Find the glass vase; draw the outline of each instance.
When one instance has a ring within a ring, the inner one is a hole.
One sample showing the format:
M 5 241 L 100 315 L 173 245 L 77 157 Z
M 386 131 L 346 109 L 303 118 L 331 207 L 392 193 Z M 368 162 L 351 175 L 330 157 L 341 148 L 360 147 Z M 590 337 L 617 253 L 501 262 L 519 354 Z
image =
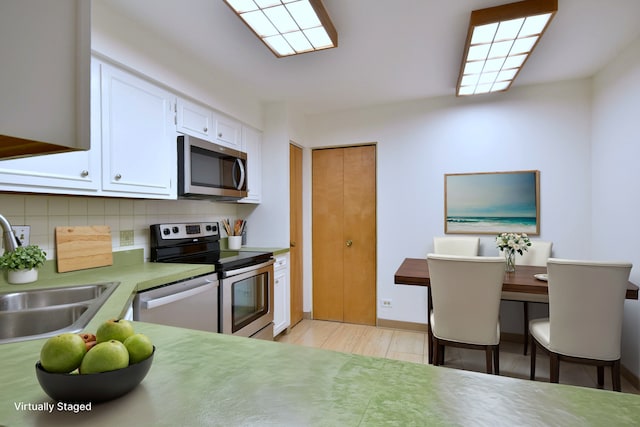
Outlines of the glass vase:
M 515 272 L 515 250 L 511 249 L 505 249 L 505 271 L 508 272 Z

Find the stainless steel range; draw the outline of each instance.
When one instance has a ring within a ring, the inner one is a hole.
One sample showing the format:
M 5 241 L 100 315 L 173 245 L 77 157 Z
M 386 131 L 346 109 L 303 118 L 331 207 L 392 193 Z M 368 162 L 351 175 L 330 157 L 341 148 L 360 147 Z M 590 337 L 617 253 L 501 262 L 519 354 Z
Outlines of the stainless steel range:
M 151 240 L 151 262 L 214 264 L 218 281 L 217 306 L 210 309 L 216 310 L 218 320 L 217 331 L 223 333 L 269 340 L 273 340 L 273 310 L 274 262 L 273 253 L 260 251 L 232 251 L 220 250 L 220 235 L 218 222 L 205 222 L 201 223 L 182 223 L 156 224 L 150 226 Z M 183 315 L 193 317 L 193 313 Z M 190 310 L 187 305 L 184 310 Z

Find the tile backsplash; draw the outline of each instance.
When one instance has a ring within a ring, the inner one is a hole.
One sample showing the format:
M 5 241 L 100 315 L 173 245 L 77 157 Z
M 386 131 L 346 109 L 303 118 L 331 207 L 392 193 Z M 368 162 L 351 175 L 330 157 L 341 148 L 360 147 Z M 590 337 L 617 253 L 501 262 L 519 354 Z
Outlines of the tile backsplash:
M 30 225 L 30 244 L 37 244 L 47 252 L 47 259 L 55 259 L 55 226 L 109 225 L 111 229 L 113 251 L 143 248 L 145 259 L 149 258 L 149 225 L 157 223 L 199 221 L 219 221 L 223 218 L 235 218 L 237 214 L 237 204 L 194 200 L 152 200 L 96 197 L 6 194 L 0 193 L 0 212 L 13 226 Z M 133 230 L 133 245 L 126 241 L 120 243 L 120 230 Z

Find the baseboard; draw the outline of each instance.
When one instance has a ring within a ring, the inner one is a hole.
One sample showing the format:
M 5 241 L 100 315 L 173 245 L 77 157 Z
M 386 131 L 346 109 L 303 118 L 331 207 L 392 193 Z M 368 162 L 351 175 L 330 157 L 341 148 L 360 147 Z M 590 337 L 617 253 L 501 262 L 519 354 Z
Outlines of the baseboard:
M 380 327 L 392 329 L 406 330 L 422 332 L 427 332 L 427 324 L 411 322 L 391 320 L 378 318 L 377 321 L 377 326 Z
M 311 312 L 303 312 L 303 319 L 307 320 L 311 320 L 312 319 Z

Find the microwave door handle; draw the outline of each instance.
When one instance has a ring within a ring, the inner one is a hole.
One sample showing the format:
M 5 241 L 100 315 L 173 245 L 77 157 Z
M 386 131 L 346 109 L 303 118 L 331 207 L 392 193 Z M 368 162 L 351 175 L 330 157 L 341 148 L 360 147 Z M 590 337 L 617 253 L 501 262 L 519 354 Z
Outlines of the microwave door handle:
M 245 170 L 244 165 L 241 159 L 236 159 L 234 163 L 233 169 L 233 173 L 232 173 L 234 181 L 234 184 L 237 190 L 241 190 L 244 184 L 245 178 Z M 236 181 L 236 166 L 239 170 L 240 172 L 240 179 Z

